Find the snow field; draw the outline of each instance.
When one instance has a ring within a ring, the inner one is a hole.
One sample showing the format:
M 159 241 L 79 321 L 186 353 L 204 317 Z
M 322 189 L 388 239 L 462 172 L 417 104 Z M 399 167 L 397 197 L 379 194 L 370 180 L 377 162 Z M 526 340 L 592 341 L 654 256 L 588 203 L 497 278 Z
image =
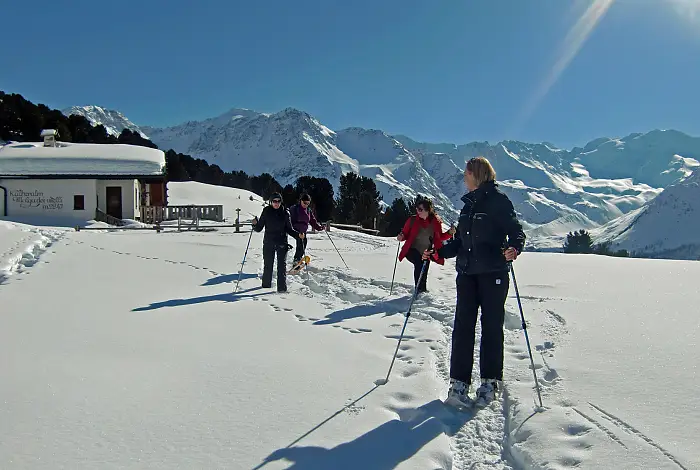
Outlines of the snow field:
M 326 233 L 309 234 L 309 270 L 289 277 L 289 293 L 260 288 L 262 234 L 253 234 L 238 293 L 232 294 L 249 234 L 223 229 L 213 232 L 62 232 L 7 223 L 0 227 L 0 252 L 23 251 L 12 244 L 50 237 L 51 246 L 20 272 L 7 277 L 0 287 L 0 374 L 10 379 L 0 383 L 0 461 L 3 468 L 52 468 L 66 466 L 173 468 L 177 467 L 295 469 L 349 468 L 448 469 L 590 469 L 611 468 L 688 469 L 700 467 L 696 432 L 700 419 L 695 391 L 700 384 L 697 371 L 698 291 L 694 287 L 700 269 L 696 263 L 525 252 L 514 265 L 545 410 L 535 414 L 537 400 L 512 279 L 506 314 L 506 387 L 501 401 L 475 413 L 458 413 L 441 405 L 447 389 L 450 339 L 455 298 L 453 262 L 429 268 L 428 293 L 416 301 L 388 384 L 376 387 L 373 381 L 386 377 L 412 291 L 412 267 L 406 260 L 398 264 L 393 294 L 389 293 L 397 241 L 333 229 L 329 234 L 350 268 L 346 269 Z M 478 380 L 478 345 L 474 380 Z

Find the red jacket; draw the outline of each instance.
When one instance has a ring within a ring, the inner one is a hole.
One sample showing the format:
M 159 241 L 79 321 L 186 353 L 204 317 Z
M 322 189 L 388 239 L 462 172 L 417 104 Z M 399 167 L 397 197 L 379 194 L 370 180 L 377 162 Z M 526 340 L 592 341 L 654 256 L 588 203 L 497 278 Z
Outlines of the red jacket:
M 399 253 L 399 261 L 403 260 L 407 254 L 412 244 L 420 229 L 432 225 L 433 229 L 433 249 L 437 250 L 442 247 L 442 242 L 452 237 L 448 232 L 442 233 L 442 225 L 437 218 L 430 216 L 426 219 L 422 219 L 416 215 L 412 215 L 406 222 L 401 232 L 404 236 L 404 244 Z M 435 253 L 433 260 L 442 266 L 444 263 L 444 259 L 439 257 Z

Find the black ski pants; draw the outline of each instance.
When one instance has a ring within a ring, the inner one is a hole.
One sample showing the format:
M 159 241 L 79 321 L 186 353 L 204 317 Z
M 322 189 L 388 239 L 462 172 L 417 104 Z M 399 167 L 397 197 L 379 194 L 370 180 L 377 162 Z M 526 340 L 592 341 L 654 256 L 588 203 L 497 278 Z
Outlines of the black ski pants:
M 286 291 L 287 287 L 287 279 L 286 258 L 289 247 L 286 244 L 282 245 L 270 243 L 272 244 L 263 244 L 263 266 L 262 287 L 267 288 L 272 286 L 273 265 L 276 257 L 277 261 L 277 291 Z
M 414 248 L 410 248 L 406 255 L 406 259 L 414 265 L 414 285 L 418 285 L 421 274 L 423 267 L 424 260 L 422 260 L 422 253 L 420 253 Z M 428 259 L 428 264 L 426 267 L 425 272 L 418 288 L 418 292 L 425 292 L 427 289 L 427 280 L 430 263 Z
M 507 270 L 470 275 L 458 274 L 456 282 L 457 302 L 452 339 L 450 377 L 470 385 L 474 359 L 475 331 L 479 306 L 481 309 L 480 375 L 482 379 L 491 379 L 502 380 L 503 372 L 505 304 L 509 287 L 509 278 Z
M 296 241 L 296 248 L 293 260 L 296 262 L 302 259 L 302 258 L 305 253 L 306 248 L 307 244 L 307 240 L 306 236 L 302 239 L 297 238 Z

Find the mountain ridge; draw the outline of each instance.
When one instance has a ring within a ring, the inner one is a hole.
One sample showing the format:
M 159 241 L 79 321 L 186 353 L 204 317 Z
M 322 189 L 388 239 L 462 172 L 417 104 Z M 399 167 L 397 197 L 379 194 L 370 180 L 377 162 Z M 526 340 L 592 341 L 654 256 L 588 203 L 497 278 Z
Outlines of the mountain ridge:
M 506 140 L 491 144 L 487 141 L 462 144 L 418 142 L 402 134 L 391 135 L 379 129 L 368 129 L 356 126 L 333 131 L 304 110 L 288 107 L 276 113 L 260 113 L 249 109 L 233 108 L 213 118 L 162 128 L 144 126 L 140 128 L 159 148 L 170 148 L 217 165 L 225 171 L 240 170 L 250 174 L 270 173 L 282 184 L 292 183 L 303 174 L 327 178 L 337 191 L 340 175 L 350 171 L 373 178 L 386 204 L 396 197 L 412 198 L 418 193 L 431 197 L 447 221 L 455 221 L 465 192 L 462 173 L 467 159 L 479 155 L 487 157 L 495 166 L 500 186 L 511 198 L 528 232 L 531 247 L 542 250 L 559 249 L 567 232 L 583 228 L 594 230 L 641 208 L 669 186 L 681 182 L 700 166 L 700 139 L 675 130 L 668 131 L 657 129 L 644 133 L 632 133 L 624 137 L 601 137 L 569 150 L 556 147 L 548 142 L 534 143 Z

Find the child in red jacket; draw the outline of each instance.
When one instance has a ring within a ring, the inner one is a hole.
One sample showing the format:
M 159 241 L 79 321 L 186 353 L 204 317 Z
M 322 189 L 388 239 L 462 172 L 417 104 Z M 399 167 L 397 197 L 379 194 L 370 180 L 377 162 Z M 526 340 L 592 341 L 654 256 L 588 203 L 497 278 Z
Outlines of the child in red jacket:
M 432 202 L 428 199 L 423 199 L 416 204 L 416 215 L 410 216 L 396 240 L 405 242 L 399 254 L 399 262 L 406 258 L 414 265 L 414 282 L 418 287 L 418 292 L 427 292 L 427 279 L 429 263 L 426 267 L 424 277 L 420 280 L 421 271 L 423 266 L 422 256 L 424 251 L 429 248 L 432 240 L 432 249 L 437 250 L 442 246 L 442 242 L 450 238 L 456 231 L 453 226 L 446 232 L 442 233 L 442 221 L 435 211 Z M 440 265 L 444 265 L 444 259 L 439 257 L 434 260 Z

